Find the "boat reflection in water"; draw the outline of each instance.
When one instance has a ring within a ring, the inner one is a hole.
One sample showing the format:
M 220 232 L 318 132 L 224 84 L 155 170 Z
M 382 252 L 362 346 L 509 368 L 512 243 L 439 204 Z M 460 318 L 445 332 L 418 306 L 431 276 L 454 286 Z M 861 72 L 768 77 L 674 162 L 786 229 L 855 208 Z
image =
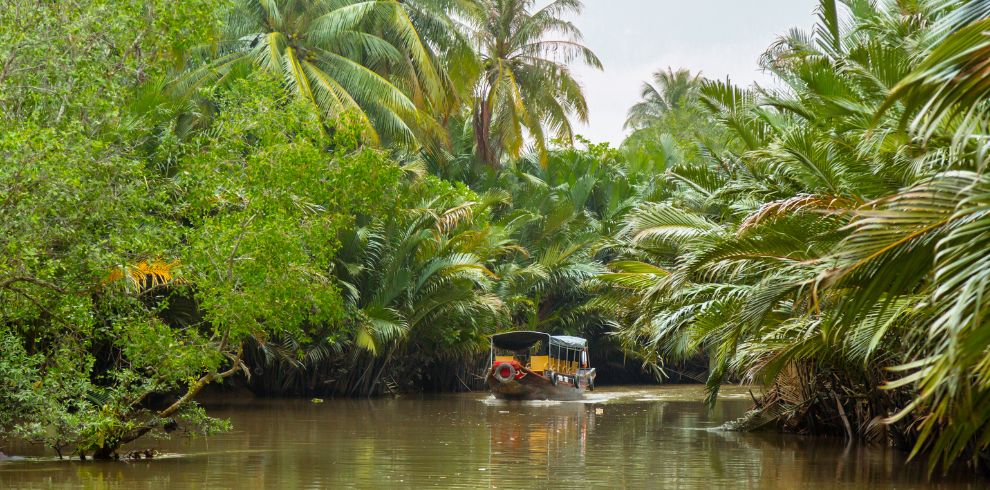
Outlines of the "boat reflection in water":
M 534 417 L 532 405 L 523 407 L 500 406 L 491 419 L 490 425 L 491 441 L 490 460 L 492 467 L 511 467 L 516 464 L 544 466 L 549 469 L 562 465 L 585 465 L 589 438 L 593 434 L 596 418 L 596 407 L 580 403 L 564 403 L 553 406 L 548 405 L 536 408 L 545 412 L 540 416 Z

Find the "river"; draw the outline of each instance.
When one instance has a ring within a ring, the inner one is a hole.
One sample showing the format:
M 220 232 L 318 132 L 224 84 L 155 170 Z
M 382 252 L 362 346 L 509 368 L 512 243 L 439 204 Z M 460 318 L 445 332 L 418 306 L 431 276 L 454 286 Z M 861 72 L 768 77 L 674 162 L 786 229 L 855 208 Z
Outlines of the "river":
M 413 488 L 667 488 L 671 489 L 736 488 L 932 488 L 922 464 L 904 464 L 904 453 L 888 448 L 845 444 L 840 440 L 768 433 L 732 433 L 710 429 L 742 415 L 751 404 L 746 388 L 726 387 L 714 411 L 705 409 L 698 385 L 601 389 L 580 402 L 499 402 L 482 393 L 367 400 L 265 400 L 250 398 L 227 398 L 209 403 L 210 414 L 231 419 L 234 431 L 207 438 L 176 438 L 168 441 L 144 440 L 138 446 L 156 448 L 163 453 L 155 459 L 125 462 L 61 461 L 41 454 L 18 461 L 0 462 L 0 488 L 227 489 L 386 487 Z M 935 488 L 987 488 L 990 484 L 963 473 L 937 479 Z

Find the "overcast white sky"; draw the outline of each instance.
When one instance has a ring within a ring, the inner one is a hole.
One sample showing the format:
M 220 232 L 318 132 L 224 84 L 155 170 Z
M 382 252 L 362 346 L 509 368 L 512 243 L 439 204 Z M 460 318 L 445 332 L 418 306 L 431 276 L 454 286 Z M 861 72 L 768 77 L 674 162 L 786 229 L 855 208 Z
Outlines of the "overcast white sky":
M 605 66 L 604 73 L 577 66 L 575 72 L 584 86 L 590 107 L 590 126 L 577 129 L 579 133 L 594 141 L 607 141 L 617 145 L 624 137 L 623 125 L 628 108 L 637 101 L 641 85 L 654 71 L 668 66 L 702 71 L 709 78 L 729 77 L 738 84 L 765 83 L 769 80 L 757 67 L 758 56 L 780 35 L 785 34 L 791 27 L 810 28 L 814 23 L 814 11 L 818 0 L 584 0 L 585 8 L 581 16 L 573 20 L 583 32 L 586 44 L 599 56 Z

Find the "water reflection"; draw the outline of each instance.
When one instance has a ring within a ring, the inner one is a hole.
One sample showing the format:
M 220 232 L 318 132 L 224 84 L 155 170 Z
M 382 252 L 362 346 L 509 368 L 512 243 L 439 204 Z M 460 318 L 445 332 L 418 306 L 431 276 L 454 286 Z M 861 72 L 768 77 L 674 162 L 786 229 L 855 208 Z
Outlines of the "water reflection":
M 586 465 L 588 441 L 594 430 L 596 408 L 579 404 L 568 404 L 554 407 L 506 406 L 490 416 L 490 467 L 508 472 L 517 467 L 544 468 L 543 477 L 549 480 L 555 474 L 554 469 L 569 465 L 579 468 Z
M 456 395 L 422 399 L 328 401 L 320 405 L 301 401 L 233 400 L 211 407 L 216 414 L 232 418 L 236 431 L 207 439 L 180 440 L 152 443 L 175 457 L 126 463 L 30 461 L 0 463 L 0 488 L 259 488 L 397 487 L 582 488 L 604 486 L 627 488 L 711 488 L 718 485 L 745 488 L 930 487 L 922 465 L 904 465 L 902 453 L 878 447 L 845 446 L 841 441 L 770 434 L 741 434 L 706 430 L 742 414 L 750 405 L 745 390 L 729 390 L 713 411 L 705 410 L 696 387 L 600 391 L 584 403 L 498 403 L 480 394 Z M 987 481 L 971 481 L 967 475 L 953 475 L 933 485 L 945 488 L 986 488 Z

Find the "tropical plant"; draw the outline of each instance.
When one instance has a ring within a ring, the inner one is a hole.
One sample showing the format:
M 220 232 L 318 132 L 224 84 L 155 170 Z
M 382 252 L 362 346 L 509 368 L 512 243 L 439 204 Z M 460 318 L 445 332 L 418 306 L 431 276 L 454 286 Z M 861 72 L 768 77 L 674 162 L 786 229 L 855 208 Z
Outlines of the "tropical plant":
M 185 75 L 179 82 L 180 93 L 202 83 L 218 83 L 254 70 L 269 72 L 283 80 L 286 87 L 313 107 L 328 122 L 349 114 L 353 115 L 369 142 L 415 143 L 417 131 L 429 129 L 427 118 L 422 117 L 420 109 L 428 104 L 444 105 L 448 101 L 436 55 L 420 37 L 409 11 L 401 2 L 390 0 L 328 0 L 278 1 L 238 0 L 228 14 L 217 52 L 209 62 Z M 428 21 L 424 10 L 414 10 L 415 16 L 422 24 Z
M 479 158 L 493 167 L 500 166 L 502 158 L 519 158 L 528 136 L 541 160 L 546 162 L 549 137 L 571 142 L 574 132 L 569 118 L 576 116 L 580 121 L 587 121 L 588 107 L 580 85 L 573 76 L 568 64 L 577 59 L 600 70 L 601 63 L 591 50 L 581 44 L 581 33 L 574 24 L 561 18 L 564 14 L 580 12 L 582 5 L 579 0 L 556 0 L 537 10 L 535 0 L 478 0 L 476 6 L 468 11 L 467 21 L 471 26 L 482 66 L 472 109 L 476 151 Z
M 771 47 L 762 62 L 784 85 L 784 89 L 742 90 L 720 82 L 705 82 L 700 97 L 731 139 L 719 152 L 709 152 L 707 162 L 683 164 L 668 171 L 676 186 L 670 199 L 641 205 L 630 215 L 616 247 L 623 260 L 612 263 L 613 272 L 599 278 L 610 287 L 600 301 L 623 314 L 619 334 L 630 348 L 652 363 L 704 351 L 711 360 L 709 390 L 734 377 L 765 382 L 773 388 L 742 427 L 776 423 L 798 431 L 830 431 L 850 437 L 913 441 L 915 451 L 932 450 L 931 464 L 947 467 L 963 455 L 975 464 L 986 445 L 990 414 L 979 405 L 987 393 L 982 291 L 985 265 L 982 146 L 985 129 L 976 122 L 986 102 L 972 56 L 988 44 L 978 25 L 985 14 L 971 5 L 930 1 L 884 8 L 864 2 L 823 1 L 813 35 L 795 30 Z
M 706 114 L 700 96 L 700 89 L 704 80 L 700 74 L 692 75 L 690 71 L 683 69 L 675 71 L 670 68 L 654 72 L 652 83 L 644 82 L 640 101 L 630 108 L 625 125 L 625 129 L 633 129 L 620 148 L 632 167 L 642 171 L 661 172 L 684 163 L 701 163 L 703 153 L 717 152 L 719 144 L 724 138 L 719 128 Z
M 632 106 L 629 110 L 625 124 L 625 128 L 633 128 L 640 129 L 651 125 L 682 108 L 689 106 L 697 100 L 698 91 L 702 80 L 699 74 L 692 75 L 690 71 L 685 69 L 680 69 L 676 71 L 668 67 L 666 71 L 658 70 L 653 74 L 652 83 L 644 82 L 641 91 L 641 101 Z
M 466 363 L 487 344 L 487 336 L 506 320 L 504 305 L 493 290 L 496 277 L 487 266 L 509 245 L 487 222 L 487 209 L 493 202 L 479 197 L 463 186 L 455 186 L 434 177 L 418 177 L 408 183 L 396 214 L 375 218 L 340 233 L 341 250 L 336 254 L 333 270 L 337 282 L 347 301 L 343 331 L 333 334 L 336 342 L 300 344 L 296 338 L 284 337 L 260 345 L 268 367 L 277 367 L 275 392 L 328 393 L 369 396 L 422 383 L 432 365 L 454 360 Z M 301 347 L 306 353 L 304 360 L 293 354 Z
M 58 452 L 108 455 L 124 438 L 179 422 L 190 432 L 212 432 L 225 424 L 204 418 L 202 410 L 188 399 L 151 410 L 142 405 L 150 394 L 183 389 L 205 376 L 217 376 L 229 367 L 228 359 L 208 349 L 197 332 L 171 331 L 158 316 L 164 305 L 156 299 L 167 287 L 149 275 L 166 271 L 158 258 L 172 258 L 179 238 L 170 216 L 170 185 L 145 171 L 147 163 L 131 154 L 133 141 L 117 139 L 116 126 L 134 84 L 163 71 L 171 50 L 181 48 L 188 35 L 205 38 L 217 19 L 203 2 L 191 2 L 181 10 L 157 1 L 123 5 L 114 2 L 88 1 L 68 5 L 8 2 L 0 15 L 0 34 L 6 41 L 1 48 L 0 101 L 4 131 L 0 135 L 0 194 L 4 253 L 0 255 L 0 364 L 5 379 L 0 399 L 2 431 L 42 443 Z M 111 280 L 125 272 L 135 282 Z
M 170 71 L 173 53 L 185 51 L 193 44 L 210 42 L 221 17 L 212 0 L 190 0 L 178 8 L 172 3 L 159 0 L 123 5 L 113 0 L 86 0 L 70 4 L 41 4 L 28 0 L 9 0 L 0 11 L 0 35 L 4 40 L 0 48 L 0 113 L 6 129 L 26 121 L 44 127 L 81 126 L 90 137 L 114 127 L 130 100 L 134 86 Z

